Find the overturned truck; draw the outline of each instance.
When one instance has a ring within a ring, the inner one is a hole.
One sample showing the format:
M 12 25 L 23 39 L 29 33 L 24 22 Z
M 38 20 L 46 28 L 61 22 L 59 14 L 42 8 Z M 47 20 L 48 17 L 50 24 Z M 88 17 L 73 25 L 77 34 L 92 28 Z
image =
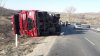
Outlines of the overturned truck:
M 14 30 L 15 34 L 18 34 L 24 36 L 22 35 L 32 36 L 30 37 L 40 36 L 44 36 L 55 35 L 59 35 L 61 30 L 59 23 L 60 15 L 60 14 L 49 13 L 44 11 L 32 10 L 28 11 L 22 11 L 17 14 L 13 15 L 12 18 L 12 22 L 13 28 L 12 29 Z

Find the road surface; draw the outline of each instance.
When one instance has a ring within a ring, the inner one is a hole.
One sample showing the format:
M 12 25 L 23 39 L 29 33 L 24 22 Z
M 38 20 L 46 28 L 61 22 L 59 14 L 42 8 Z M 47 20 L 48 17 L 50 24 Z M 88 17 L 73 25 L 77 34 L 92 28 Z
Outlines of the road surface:
M 62 29 L 62 34 L 61 32 L 62 36 L 57 38 L 54 44 L 50 50 L 49 51 L 47 55 L 48 56 L 100 56 L 100 33 L 95 32 L 91 30 L 87 29 L 76 30 L 71 27 L 66 27 L 68 28 L 64 27 Z

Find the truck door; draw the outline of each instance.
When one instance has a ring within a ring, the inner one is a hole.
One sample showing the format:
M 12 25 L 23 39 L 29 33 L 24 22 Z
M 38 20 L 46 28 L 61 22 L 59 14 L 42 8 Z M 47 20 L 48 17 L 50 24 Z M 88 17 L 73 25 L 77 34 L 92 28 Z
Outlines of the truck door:
M 36 11 L 32 10 L 33 11 L 29 11 L 27 15 L 27 23 L 28 35 L 31 36 L 38 36 L 37 32 L 36 19 Z

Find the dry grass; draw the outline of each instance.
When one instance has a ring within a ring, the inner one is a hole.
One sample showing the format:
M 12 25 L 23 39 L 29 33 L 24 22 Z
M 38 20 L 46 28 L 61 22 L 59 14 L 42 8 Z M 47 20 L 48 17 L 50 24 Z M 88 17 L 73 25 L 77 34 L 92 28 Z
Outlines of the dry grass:
M 11 19 L 6 19 L 5 17 L 1 17 L 0 20 L 0 56 L 14 56 L 19 55 L 20 56 L 24 56 L 29 53 L 33 51 L 34 47 L 38 44 L 40 44 L 38 43 L 44 39 L 45 38 L 33 38 L 25 36 L 23 37 L 19 36 L 19 40 L 18 38 L 19 44 L 18 42 L 19 45 L 17 49 L 15 47 L 15 35 L 11 29 L 12 29 L 12 26 L 10 22 L 11 22 Z
M 83 22 L 93 25 L 100 25 L 100 21 L 99 23 L 100 20 L 100 16 L 99 18 L 100 14 L 98 13 L 89 13 L 85 14 L 87 13 L 76 14 L 70 15 L 70 20 L 68 14 L 64 13 L 61 14 L 61 19 L 59 20 L 66 21 L 70 22 L 68 21 L 75 22 Z

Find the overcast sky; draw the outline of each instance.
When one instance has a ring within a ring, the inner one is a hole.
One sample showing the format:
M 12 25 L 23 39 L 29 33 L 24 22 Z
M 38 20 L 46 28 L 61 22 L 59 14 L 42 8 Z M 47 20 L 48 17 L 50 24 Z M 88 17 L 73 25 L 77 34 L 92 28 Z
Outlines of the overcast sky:
M 31 9 L 35 10 L 33 9 L 38 10 L 52 11 L 57 12 L 63 12 L 65 9 L 70 7 L 71 6 L 75 7 L 76 8 L 76 12 L 100 12 L 100 0 L 8 0 L 6 3 L 5 7 L 10 9 L 21 10 L 21 9 L 24 10 L 22 9 L 27 10 L 33 10 Z

